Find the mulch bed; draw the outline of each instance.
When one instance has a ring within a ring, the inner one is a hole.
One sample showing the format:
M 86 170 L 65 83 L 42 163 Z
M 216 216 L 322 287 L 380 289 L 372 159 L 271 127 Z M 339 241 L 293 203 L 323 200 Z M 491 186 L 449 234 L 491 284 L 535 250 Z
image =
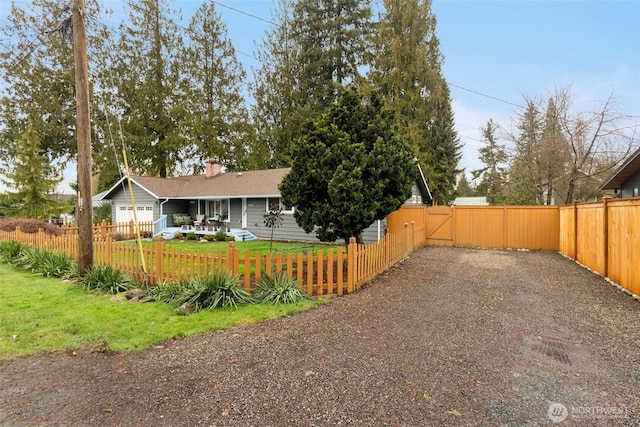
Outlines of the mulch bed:
M 640 389 L 640 302 L 557 253 L 479 250 L 431 247 L 421 250 L 356 293 L 296 316 L 162 343 L 146 351 L 130 354 L 116 354 L 87 349 L 0 362 L 0 425 L 113 426 L 182 426 L 205 425 L 236 426 L 402 426 L 549 425 L 565 417 L 563 425 L 640 425 L 640 405 L 637 394 Z

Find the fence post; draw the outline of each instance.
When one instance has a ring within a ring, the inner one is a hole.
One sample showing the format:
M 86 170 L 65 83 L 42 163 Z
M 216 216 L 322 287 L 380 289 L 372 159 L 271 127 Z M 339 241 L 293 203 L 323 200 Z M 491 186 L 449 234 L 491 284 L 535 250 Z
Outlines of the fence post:
M 230 273 L 235 276 L 239 273 L 234 269 L 235 263 L 235 243 L 234 241 L 230 241 L 228 247 L 226 251 L 226 271 Z
M 573 254 L 572 258 L 577 261 L 578 257 L 578 202 L 573 202 L 573 233 L 572 231 L 573 238 Z
M 603 276 L 608 278 L 608 264 L 609 242 L 608 216 L 608 208 L 609 210 L 608 202 L 612 197 L 608 196 L 604 196 L 602 200 L 603 204 L 603 258 Z
M 456 226 L 457 228 L 456 219 L 456 206 L 454 205 L 451 209 L 451 228 L 452 242 L 452 246 L 456 247 L 456 233 L 457 235 Z
M 103 219 L 101 222 L 100 227 L 100 237 L 103 239 L 105 239 L 107 235 L 108 237 L 107 230 L 107 225 L 106 220 Z
M 349 243 L 347 247 L 347 293 L 352 293 L 354 289 L 355 284 L 356 258 L 356 254 L 357 246 L 355 237 L 349 237 Z
M 508 235 L 508 231 L 507 216 L 508 218 L 507 211 L 507 206 L 503 206 L 502 213 L 503 211 L 503 236 L 502 249 L 506 249 L 508 245 L 508 238 L 507 233 Z
M 164 264 L 163 263 L 165 258 L 164 255 L 164 238 L 160 235 L 155 242 L 155 264 L 156 262 L 155 269 L 155 284 L 161 283 L 164 279 L 164 272 L 163 268 Z

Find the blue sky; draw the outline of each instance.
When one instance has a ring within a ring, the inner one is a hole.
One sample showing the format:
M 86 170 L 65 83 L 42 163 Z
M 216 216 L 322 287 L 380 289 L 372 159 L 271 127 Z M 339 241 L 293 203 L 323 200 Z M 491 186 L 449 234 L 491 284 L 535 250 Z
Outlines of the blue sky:
M 490 118 L 508 129 L 518 107 L 512 104 L 523 104 L 523 95 L 546 99 L 552 90 L 570 85 L 578 107 L 590 112 L 613 93 L 621 114 L 632 116 L 633 123 L 640 123 L 640 0 L 574 1 L 539 0 L 535 1 L 511 0 L 434 0 L 432 8 L 438 21 L 437 33 L 445 60 L 443 73 L 450 85 L 457 130 L 464 146 L 461 164 L 468 172 L 481 166 L 477 158 L 477 148 L 481 146 L 481 128 Z M 215 3 L 249 77 L 259 64 L 251 57 L 269 24 L 239 11 L 269 20 L 273 0 L 220 0 Z M 182 9 L 186 20 L 203 0 L 175 0 L 175 7 Z M 1 0 L 0 24 L 6 23 L 7 0 Z M 110 0 L 103 3 L 116 10 L 122 10 L 123 0 Z M 69 171 L 67 180 L 75 180 L 74 171 Z M 117 15 L 108 21 L 118 21 Z

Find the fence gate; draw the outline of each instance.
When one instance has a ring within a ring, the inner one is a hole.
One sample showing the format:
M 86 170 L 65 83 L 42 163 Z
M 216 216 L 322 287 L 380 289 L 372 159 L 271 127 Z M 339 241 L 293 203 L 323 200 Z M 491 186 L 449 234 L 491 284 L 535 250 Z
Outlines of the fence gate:
M 427 234 L 427 245 L 452 246 L 454 245 L 453 233 L 454 231 L 454 221 L 453 208 L 445 206 L 435 206 L 427 208 L 426 212 Z

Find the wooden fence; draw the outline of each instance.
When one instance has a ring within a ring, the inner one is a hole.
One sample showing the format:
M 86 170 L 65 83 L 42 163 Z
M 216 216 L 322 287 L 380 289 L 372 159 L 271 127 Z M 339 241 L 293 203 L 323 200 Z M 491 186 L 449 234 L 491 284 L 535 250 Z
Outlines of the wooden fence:
M 606 198 L 599 202 L 567 205 L 559 208 L 560 222 L 559 251 L 609 279 L 636 295 L 640 295 L 640 270 L 637 265 L 640 258 L 640 198 L 626 199 Z
M 133 221 L 126 223 L 108 223 L 104 220 L 99 224 L 93 225 L 93 234 L 94 238 L 106 239 L 109 235 L 119 240 L 126 239 L 131 239 L 136 237 L 135 226 Z M 149 237 L 153 235 L 153 222 L 139 222 L 139 228 L 140 232 L 143 237 Z M 78 235 L 78 226 L 63 226 L 62 229 L 65 234 Z
M 416 238 L 432 245 L 511 249 L 522 249 L 558 251 L 559 215 L 558 206 L 436 206 L 434 207 L 404 207 L 390 215 L 388 225 L 390 233 L 396 233 L 405 227 L 408 221 L 414 221 L 418 232 Z
M 557 251 L 576 260 L 635 294 L 640 296 L 640 270 L 637 266 L 640 259 L 640 198 L 626 199 L 606 198 L 599 202 L 576 204 L 564 206 L 508 206 L 404 207 L 390 215 L 388 225 L 390 234 L 404 229 L 409 221 L 416 224 L 416 244 L 443 245 L 471 247 Z
M 636 295 L 640 295 L 640 270 L 637 266 L 640 253 L 640 199 L 605 199 L 600 202 L 561 206 L 520 206 L 404 207 L 389 216 L 387 234 L 376 244 L 360 245 L 352 241 L 345 247 L 314 253 L 280 254 L 241 253 L 232 241 L 225 250 L 195 252 L 170 248 L 160 239 L 143 249 L 148 283 L 173 282 L 219 270 L 240 276 L 244 288 L 252 290 L 262 275 L 283 272 L 297 279 L 301 287 L 311 295 L 343 294 L 352 292 L 374 277 L 414 251 L 426 245 L 450 245 L 472 247 L 558 251 L 610 279 Z M 135 246 L 113 240 L 115 232 L 130 237 L 135 234 L 129 224 L 123 229 L 102 223 L 94 229 L 95 264 L 107 264 L 124 271 L 143 281 L 141 256 Z M 65 236 L 48 236 L 43 233 L 0 232 L 0 240 L 15 240 L 39 247 L 62 251 L 77 259 L 77 231 L 68 228 Z
M 356 244 L 354 239 L 345 247 L 334 247 L 324 251 L 300 253 L 277 254 L 241 251 L 235 247 L 235 242 L 230 242 L 225 249 L 202 251 L 183 250 L 168 246 L 161 237 L 144 246 L 141 252 L 137 246 L 130 243 L 115 241 L 112 235 L 107 233 L 105 239 L 97 232 L 94 238 L 94 264 L 99 265 L 109 265 L 131 275 L 141 283 L 145 280 L 151 285 L 166 282 L 176 282 L 217 271 L 225 271 L 239 277 L 244 288 L 249 291 L 254 290 L 262 275 L 270 275 L 282 272 L 297 279 L 300 287 L 310 295 L 318 296 L 335 294 L 340 295 L 353 292 L 371 279 L 420 247 L 415 238 L 416 229 L 414 224 L 398 234 L 389 234 L 375 244 L 365 245 Z M 78 254 L 77 235 L 72 232 L 60 236 L 46 235 L 42 229 L 37 233 L 22 233 L 19 228 L 12 232 L 0 232 L 0 240 L 13 240 L 44 249 L 61 251 L 76 259 Z M 143 268 L 143 263 L 146 268 L 146 278 Z

